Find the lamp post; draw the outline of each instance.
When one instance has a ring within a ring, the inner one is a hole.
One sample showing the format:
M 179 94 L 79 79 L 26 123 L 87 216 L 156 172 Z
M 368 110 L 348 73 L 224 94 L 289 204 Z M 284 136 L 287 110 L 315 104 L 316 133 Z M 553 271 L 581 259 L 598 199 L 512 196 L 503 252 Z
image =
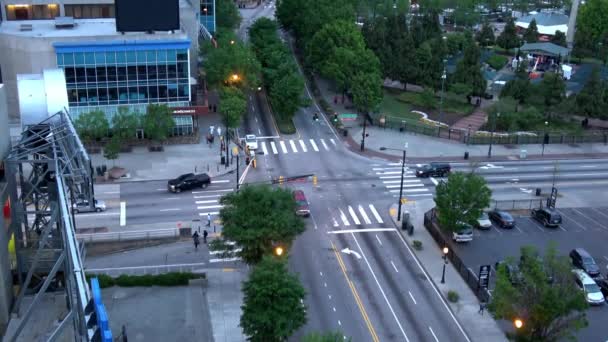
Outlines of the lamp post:
M 239 189 L 239 176 L 240 178 L 239 171 L 239 158 L 238 147 L 234 146 L 232 152 L 233 156 L 236 156 L 236 186 L 237 192 Z
M 402 202 L 403 185 L 404 181 L 405 166 L 406 152 L 408 147 L 408 143 L 406 142 L 403 150 L 391 148 L 384 147 L 380 147 L 380 150 L 384 151 L 385 150 L 389 150 L 402 151 L 401 175 L 400 184 L 400 188 L 398 202 L 398 209 L 397 216 L 398 220 L 401 220 Z
M 545 145 L 546 141 L 545 141 L 548 136 L 547 130 L 548 126 L 548 121 L 545 121 L 544 124 L 545 129 L 543 130 L 543 134 L 542 147 L 541 156 L 544 156 Z M 547 142 L 548 144 L 548 141 Z
M 468 125 L 467 134 L 467 145 L 471 144 L 470 143 L 470 139 L 471 129 L 472 128 L 471 124 Z
M 491 134 L 489 147 L 488 152 L 488 158 L 491 158 L 492 148 L 493 141 L 493 137 L 496 127 L 496 122 L 499 117 L 500 117 L 500 113 L 496 113 L 494 116 Z
M 443 61 L 444 66 L 443 71 L 441 78 L 442 79 L 440 104 L 439 115 L 439 121 L 443 123 L 443 102 L 445 89 L 445 81 L 447 77 L 446 70 L 446 65 L 447 61 L 445 58 Z
M 442 250 L 443 254 L 442 257 L 444 261 L 443 266 L 442 276 L 441 283 L 444 284 L 445 282 L 445 273 L 447 262 L 448 264 L 447 256 L 449 252 L 449 251 L 448 247 L 444 247 Z
M 522 328 L 523 326 L 523 321 L 521 319 L 517 318 L 515 319 L 514 320 L 514 326 L 518 329 Z
M 360 148 L 361 151 L 363 152 L 365 148 L 366 129 L 367 115 L 368 114 L 365 114 L 364 117 L 363 130 L 362 134 L 362 138 Z

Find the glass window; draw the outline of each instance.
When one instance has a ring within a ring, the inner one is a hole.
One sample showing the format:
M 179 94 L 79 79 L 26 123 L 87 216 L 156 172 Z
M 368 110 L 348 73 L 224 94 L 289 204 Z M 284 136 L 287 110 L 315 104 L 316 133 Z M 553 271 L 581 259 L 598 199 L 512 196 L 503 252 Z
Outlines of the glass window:
M 82 105 L 86 105 L 87 101 L 87 94 L 86 89 L 78 89 L 78 103 Z
M 94 55 L 95 54 L 91 52 L 87 52 L 86 54 L 85 52 L 85 63 L 91 65 L 95 63 Z
M 168 84 L 168 98 L 171 100 L 175 100 L 177 97 L 177 84 Z
M 63 54 L 57 54 L 57 65 L 58 67 L 62 67 L 64 64 L 64 58 Z
M 76 81 L 76 73 L 74 68 L 72 67 L 64 67 L 64 71 L 66 79 L 66 83 L 70 84 L 71 83 L 75 83 Z
M 183 63 L 178 63 L 177 68 L 178 66 L 178 77 L 181 78 L 188 78 L 188 66 L 187 62 L 181 62 Z
M 166 83 L 161 85 L 159 85 L 158 88 L 159 100 L 161 100 L 165 99 L 165 103 L 168 95 L 168 91 Z
M 156 80 L 158 75 L 157 74 L 157 69 L 156 65 L 148 65 L 147 68 L 147 78 L 150 80 Z
M 148 99 L 148 91 L 147 87 L 143 86 L 139 86 L 138 89 L 139 100 L 144 100 Z M 146 102 L 148 101 L 144 101 L 142 102 Z
M 99 103 L 102 104 L 108 104 L 108 89 L 106 88 L 99 88 L 98 91 L 99 99 Z
M 124 51 L 117 51 L 116 54 L 116 62 L 120 64 L 125 64 L 127 63 L 126 52 Z
M 106 68 L 107 76 L 107 81 L 112 82 L 117 81 L 117 77 L 116 73 L 117 71 L 117 67 L 113 66 L 109 66 Z
M 86 81 L 90 83 L 94 83 L 97 82 L 96 75 L 96 69 L 93 67 L 89 67 L 87 68 L 86 69 Z
M 105 57 L 105 53 L 103 52 L 96 52 L 95 55 L 95 62 L 98 64 L 105 64 L 106 62 Z
M 147 74 L 147 69 L 145 65 L 138 65 L 137 68 L 138 77 L 140 81 L 145 81 L 147 78 L 146 72 Z
M 156 64 L 156 51 L 147 51 L 146 54 L 148 64 Z
M 86 77 L 85 68 L 81 67 L 77 67 L 76 69 L 75 67 L 76 75 L 76 82 L 78 83 L 82 83 L 86 82 Z
M 176 55 L 176 50 L 167 50 L 167 61 L 171 62 L 175 62 L 177 58 Z
M 112 87 L 108 89 L 108 95 L 110 102 L 110 104 L 114 104 L 117 102 L 112 103 L 112 101 L 117 101 L 118 99 L 118 89 L 114 87 Z
M 180 98 L 184 98 L 185 97 L 187 99 L 189 95 L 188 87 L 187 85 L 185 86 L 180 85 L 178 88 L 178 95 Z
M 187 56 L 187 52 L 185 51 L 181 51 L 177 53 L 177 60 L 180 61 L 186 61 L 188 60 Z
M 162 62 L 166 62 L 167 60 L 167 51 L 165 50 L 161 50 L 157 52 L 157 58 L 159 63 Z
M 107 81 L 106 72 L 106 68 L 102 66 L 97 66 L 96 68 L 97 78 L 97 82 L 105 82 Z
M 158 71 L 158 79 L 161 80 L 166 80 L 167 78 L 167 66 L 165 65 L 158 65 L 157 69 Z
M 130 66 L 127 66 L 128 81 L 136 81 L 137 79 L 137 68 L 138 67 L 129 65 Z
M 98 101 L 97 88 L 92 87 L 94 88 L 89 88 L 87 91 L 88 97 L 88 101 L 89 103 Z
M 140 64 L 145 64 L 146 62 L 146 52 L 144 51 L 137 51 L 137 63 Z
M 119 93 L 119 102 L 122 103 L 128 103 L 128 88 L 124 87 L 120 87 L 118 91 Z
M 73 65 L 74 63 L 74 54 L 72 53 L 64 53 L 63 56 L 63 61 L 64 65 Z
M 167 67 L 167 71 L 168 77 L 169 79 L 173 79 L 177 78 L 177 69 L 176 65 L 168 65 Z
M 74 54 L 75 60 L 75 64 L 78 65 L 84 65 L 84 53 L 76 53 Z
M 68 90 L 68 99 L 70 104 L 74 104 L 78 102 L 78 93 L 76 89 L 70 89 L 72 90 Z
M 138 90 L 136 86 L 131 86 L 128 88 L 129 96 L 128 98 L 130 103 L 136 103 L 139 96 Z
M 158 87 L 155 85 L 150 85 L 152 86 L 148 86 L 149 99 L 152 100 L 156 100 L 158 97 Z
M 126 53 L 127 59 L 127 63 L 130 64 L 135 64 L 136 62 L 136 52 L 134 51 L 127 51 Z
M 120 81 L 126 81 L 127 79 L 127 67 L 125 66 L 118 66 L 117 69 L 117 80 Z
M 108 64 L 112 64 L 116 63 L 116 56 L 115 52 L 111 51 L 109 52 L 105 52 L 106 63 Z

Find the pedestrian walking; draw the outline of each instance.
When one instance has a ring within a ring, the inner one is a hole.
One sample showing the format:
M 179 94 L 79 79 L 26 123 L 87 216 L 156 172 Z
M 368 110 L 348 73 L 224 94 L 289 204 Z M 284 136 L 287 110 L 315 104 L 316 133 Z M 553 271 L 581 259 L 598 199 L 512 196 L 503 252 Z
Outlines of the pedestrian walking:
M 199 235 L 198 232 L 195 232 L 193 235 L 193 240 L 195 248 L 195 250 L 198 250 L 198 246 L 200 243 Z
M 207 226 L 210 227 L 211 225 L 211 215 L 209 212 L 207 215 L 207 221 L 208 219 Z
M 480 303 L 479 311 L 478 313 L 482 315 L 483 315 L 484 312 L 486 307 L 486 303 L 483 301 L 481 302 Z
M 215 125 L 214 127 L 213 125 L 209 127 L 209 131 L 210 135 L 213 135 L 215 130 Z
M 217 129 L 217 135 L 221 137 L 222 135 L 222 130 L 220 126 L 218 126 Z
M 209 231 L 205 230 L 203 232 L 203 241 L 206 245 L 207 242 L 208 232 Z

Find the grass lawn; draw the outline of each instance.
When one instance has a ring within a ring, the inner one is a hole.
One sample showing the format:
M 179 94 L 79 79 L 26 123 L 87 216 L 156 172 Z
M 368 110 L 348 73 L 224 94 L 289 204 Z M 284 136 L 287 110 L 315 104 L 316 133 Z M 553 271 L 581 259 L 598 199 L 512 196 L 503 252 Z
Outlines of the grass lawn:
M 380 114 L 402 119 L 419 120 L 421 116 L 418 114 L 411 112 L 412 106 L 408 103 L 403 102 L 399 100 L 399 96 L 404 92 L 400 91 L 391 89 L 384 89 L 384 97 L 382 102 L 380 106 Z
M 470 115 L 474 110 L 473 105 L 467 104 L 464 96 L 457 95 L 447 92 L 446 93 L 443 103 L 443 122 L 450 125 L 455 123 L 461 118 Z M 440 97 L 438 97 L 436 93 L 432 99 L 432 103 L 430 107 L 423 97 L 422 93 L 410 92 L 402 92 L 399 96 L 399 101 L 412 107 L 412 109 L 417 109 L 428 114 L 429 119 L 438 120 L 439 118 Z
M 296 133 L 296 129 L 292 119 L 283 119 L 279 116 L 275 116 L 276 124 L 277 122 L 278 130 L 283 134 L 292 134 Z

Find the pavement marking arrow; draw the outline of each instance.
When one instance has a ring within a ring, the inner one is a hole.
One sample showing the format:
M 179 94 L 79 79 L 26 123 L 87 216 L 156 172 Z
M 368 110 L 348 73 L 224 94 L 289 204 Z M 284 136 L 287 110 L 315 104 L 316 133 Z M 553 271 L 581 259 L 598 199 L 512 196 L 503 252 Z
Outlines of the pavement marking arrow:
M 348 255 L 353 254 L 355 255 L 357 259 L 361 259 L 361 255 L 355 251 L 353 250 L 348 249 L 350 248 L 346 248 L 340 251 Z

